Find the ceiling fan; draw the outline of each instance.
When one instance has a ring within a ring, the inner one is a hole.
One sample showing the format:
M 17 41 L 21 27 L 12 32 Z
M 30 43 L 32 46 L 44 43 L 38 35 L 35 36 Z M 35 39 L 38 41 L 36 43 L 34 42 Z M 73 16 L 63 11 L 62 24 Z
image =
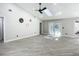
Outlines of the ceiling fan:
M 42 14 L 44 13 L 42 12 L 48 8 L 45 7 L 41 8 L 42 3 L 39 3 L 39 9 L 35 11 L 37 11 Z
M 42 7 L 42 3 L 39 3 L 39 9 L 34 11 L 37 11 L 41 14 L 46 14 L 48 16 L 52 16 L 52 14 L 48 8 L 46 7 Z

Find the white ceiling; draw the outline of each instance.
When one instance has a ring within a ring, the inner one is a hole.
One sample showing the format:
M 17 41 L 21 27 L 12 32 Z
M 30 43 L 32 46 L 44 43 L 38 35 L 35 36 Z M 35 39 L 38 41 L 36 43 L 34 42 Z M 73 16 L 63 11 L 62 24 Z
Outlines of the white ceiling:
M 58 4 L 54 3 L 44 3 L 43 2 L 42 7 L 46 6 L 50 11 L 53 15 L 52 17 L 49 17 L 45 14 L 41 14 L 37 11 L 34 10 L 38 10 L 39 6 L 38 3 L 17 3 L 16 5 L 22 8 L 27 12 L 43 20 L 55 19 L 62 18 L 76 17 L 79 17 L 79 4 L 77 3 L 56 3 Z

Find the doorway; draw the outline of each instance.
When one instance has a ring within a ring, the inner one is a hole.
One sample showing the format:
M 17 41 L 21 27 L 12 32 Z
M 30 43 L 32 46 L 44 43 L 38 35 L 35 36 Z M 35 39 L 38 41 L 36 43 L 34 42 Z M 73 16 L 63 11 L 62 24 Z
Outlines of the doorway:
M 42 33 L 42 23 L 40 23 L 40 36 Z
M 60 23 L 49 23 L 49 34 L 53 36 L 54 37 L 60 37 L 61 35 L 61 28 L 62 28 Z
M 3 42 L 4 40 L 4 36 L 3 32 L 4 34 L 4 28 L 3 30 L 4 26 L 2 25 L 4 25 L 3 21 L 3 17 L 0 17 L 0 42 Z

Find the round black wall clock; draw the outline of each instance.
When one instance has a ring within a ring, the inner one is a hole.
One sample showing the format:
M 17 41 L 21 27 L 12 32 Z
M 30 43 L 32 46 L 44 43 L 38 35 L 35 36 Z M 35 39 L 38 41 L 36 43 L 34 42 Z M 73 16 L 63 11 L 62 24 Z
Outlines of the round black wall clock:
M 19 18 L 19 22 L 22 23 L 24 22 L 24 19 L 23 18 Z

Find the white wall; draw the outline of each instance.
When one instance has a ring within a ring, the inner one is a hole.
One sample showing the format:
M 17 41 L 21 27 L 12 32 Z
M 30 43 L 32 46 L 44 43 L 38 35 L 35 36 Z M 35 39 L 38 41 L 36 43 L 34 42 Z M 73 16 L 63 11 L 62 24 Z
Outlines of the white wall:
M 79 23 L 75 23 L 75 27 L 74 32 L 77 33 L 75 32 L 79 31 Z
M 79 22 L 79 18 L 78 18 L 74 20 L 74 33 L 75 33 L 79 32 Z M 78 35 L 76 34 L 75 34 L 76 37 L 79 37 L 79 33 Z M 78 22 L 76 22 L 77 20 Z
M 61 19 L 48 21 L 43 21 L 43 25 L 44 23 L 43 28 L 43 33 L 47 34 L 45 33 L 49 34 L 48 30 L 49 32 L 49 29 L 48 24 L 52 22 L 53 23 L 60 23 L 62 28 L 63 26 L 64 28 L 63 30 L 61 27 L 62 31 L 61 29 L 62 35 L 63 36 L 74 36 L 74 23 L 73 19 L 69 18 L 70 19 Z M 46 28 L 46 26 L 47 26 L 47 27 Z
M 40 20 L 36 18 L 35 18 L 31 15 L 18 7 L 16 5 L 12 4 L 6 4 L 8 3 L 4 4 L 0 4 L 0 7 L 3 7 L 1 8 L 0 9 L 0 15 L 4 17 L 4 24 L 5 22 L 4 29 L 4 42 L 6 42 L 19 39 L 24 38 L 26 38 L 32 36 L 39 35 L 39 24 Z M 20 17 L 24 18 L 24 23 L 20 23 L 19 20 L 19 18 L 22 18 Z M 12 9 L 12 12 L 9 12 L 8 9 Z M 30 19 L 32 19 L 32 22 L 29 22 Z M 18 34 L 18 38 L 17 36 Z
M 43 26 L 42 24 L 43 30 L 42 28 L 43 33 L 42 31 L 43 34 L 48 34 L 49 32 L 48 27 L 49 29 L 48 24 L 48 22 L 46 21 L 44 21 L 42 22 Z
M 70 36 L 68 37 L 74 36 L 74 23 L 72 19 L 66 19 L 68 20 L 63 20 L 62 23 L 62 27 L 64 27 L 64 29 L 62 29 L 62 35 L 65 36 Z

